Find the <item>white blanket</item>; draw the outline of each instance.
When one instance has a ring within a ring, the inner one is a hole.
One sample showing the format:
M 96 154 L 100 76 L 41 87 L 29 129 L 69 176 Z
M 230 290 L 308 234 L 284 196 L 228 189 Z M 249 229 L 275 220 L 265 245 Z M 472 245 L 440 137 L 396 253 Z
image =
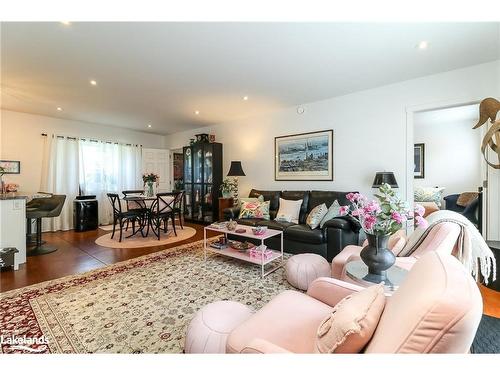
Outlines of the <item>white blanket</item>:
M 458 224 L 461 228 L 461 232 L 458 241 L 458 252 L 456 256 L 465 267 L 475 278 L 478 282 L 479 274 L 479 269 L 486 285 L 491 275 L 492 281 L 496 281 L 496 263 L 494 255 L 477 229 L 468 219 L 459 213 L 447 210 L 440 210 L 426 217 L 429 225 L 426 229 L 418 228 L 410 235 L 405 246 L 400 253 L 400 255 L 407 256 L 411 255 L 420 245 L 425 239 L 434 225 L 443 222 L 452 222 Z

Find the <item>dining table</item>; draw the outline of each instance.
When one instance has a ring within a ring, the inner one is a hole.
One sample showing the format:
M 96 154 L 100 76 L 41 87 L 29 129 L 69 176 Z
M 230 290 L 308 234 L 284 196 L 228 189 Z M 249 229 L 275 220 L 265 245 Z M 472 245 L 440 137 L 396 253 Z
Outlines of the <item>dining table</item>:
M 140 231 L 143 237 L 147 237 L 149 235 L 149 231 L 153 225 L 151 208 L 154 202 L 158 198 L 155 196 L 149 196 L 142 194 L 129 194 L 121 199 L 126 202 L 134 202 L 138 204 L 141 208 L 145 210 L 146 216 L 146 222 L 142 224 L 139 228 L 127 237 L 130 237 L 136 234 Z M 144 228 L 146 228 L 146 234 L 144 234 Z

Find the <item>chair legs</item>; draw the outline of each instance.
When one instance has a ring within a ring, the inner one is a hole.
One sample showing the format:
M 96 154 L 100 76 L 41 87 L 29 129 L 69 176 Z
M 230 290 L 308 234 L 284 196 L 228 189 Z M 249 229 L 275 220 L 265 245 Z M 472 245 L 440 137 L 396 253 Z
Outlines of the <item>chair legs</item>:
M 28 247 L 26 256 L 34 256 L 46 254 L 53 252 L 55 252 L 58 248 L 54 246 L 46 244 L 42 239 L 42 219 L 37 217 L 36 222 L 36 244 L 32 247 Z

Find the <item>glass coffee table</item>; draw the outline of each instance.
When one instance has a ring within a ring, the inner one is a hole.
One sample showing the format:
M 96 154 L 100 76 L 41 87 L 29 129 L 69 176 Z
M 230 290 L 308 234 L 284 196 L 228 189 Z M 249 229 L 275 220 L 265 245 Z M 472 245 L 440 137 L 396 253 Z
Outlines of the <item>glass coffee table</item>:
M 355 260 L 347 263 L 345 268 L 348 281 L 353 282 L 358 285 L 368 287 L 380 282 L 379 280 L 373 278 L 368 272 L 368 268 L 362 260 Z M 408 273 L 408 271 L 398 266 L 394 265 L 387 270 L 387 274 L 385 279 L 380 281 L 384 283 L 384 288 L 386 292 L 392 294 L 399 287 L 406 277 Z

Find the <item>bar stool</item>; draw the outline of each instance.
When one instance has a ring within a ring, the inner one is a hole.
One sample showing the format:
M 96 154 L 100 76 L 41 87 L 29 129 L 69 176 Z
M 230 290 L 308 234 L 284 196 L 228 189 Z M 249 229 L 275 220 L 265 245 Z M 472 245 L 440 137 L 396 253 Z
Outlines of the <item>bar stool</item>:
M 27 252 L 27 256 L 32 256 L 45 254 L 53 252 L 57 250 L 57 247 L 50 245 L 46 245 L 44 241 L 42 241 L 42 218 L 55 217 L 59 216 L 65 203 L 66 195 L 54 195 L 47 198 L 35 198 L 28 203 L 26 209 L 26 215 L 28 223 L 28 239 L 27 243 L 28 247 Z M 36 240 L 34 246 L 30 247 L 31 223 L 34 218 L 36 221 Z

